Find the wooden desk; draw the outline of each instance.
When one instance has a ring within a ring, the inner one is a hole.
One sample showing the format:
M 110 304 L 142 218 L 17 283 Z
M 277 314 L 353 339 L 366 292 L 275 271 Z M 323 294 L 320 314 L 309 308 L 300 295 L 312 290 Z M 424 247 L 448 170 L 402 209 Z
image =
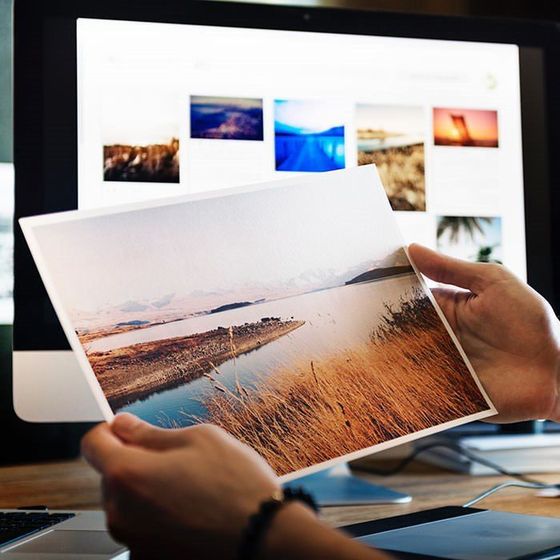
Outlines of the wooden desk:
M 322 514 L 326 521 L 335 526 L 407 513 L 423 509 L 448 505 L 461 505 L 489 487 L 507 479 L 501 476 L 483 477 L 471 477 L 450 472 L 415 462 L 402 473 L 391 477 L 382 477 L 360 474 L 375 483 L 382 484 L 414 496 L 410 504 L 325 508 Z M 96 509 L 100 507 L 99 476 L 81 459 L 76 461 L 0 467 L 0 508 L 9 508 L 40 504 L 46 505 L 53 509 Z M 549 498 L 537 497 L 535 491 L 515 488 L 503 490 L 482 502 L 479 507 L 511 512 L 560 517 L 560 498 Z M 549 482 L 560 482 L 560 474 L 554 475 L 536 475 L 537 479 Z

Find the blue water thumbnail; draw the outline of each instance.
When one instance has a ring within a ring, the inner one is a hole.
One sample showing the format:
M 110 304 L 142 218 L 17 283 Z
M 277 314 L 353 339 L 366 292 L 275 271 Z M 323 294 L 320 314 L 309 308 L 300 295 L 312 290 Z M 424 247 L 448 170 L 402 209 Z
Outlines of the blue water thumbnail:
M 297 100 L 293 101 L 275 100 L 275 158 L 277 171 L 296 171 L 319 172 L 345 168 L 345 127 L 337 122 L 338 118 L 329 113 L 330 106 L 324 102 Z

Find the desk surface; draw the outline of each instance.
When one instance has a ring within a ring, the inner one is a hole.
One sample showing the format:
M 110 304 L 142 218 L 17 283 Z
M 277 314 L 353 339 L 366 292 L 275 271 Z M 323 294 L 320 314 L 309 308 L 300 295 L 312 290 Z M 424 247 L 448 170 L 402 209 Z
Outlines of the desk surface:
M 400 474 L 388 478 L 359 473 L 367 479 L 414 496 L 409 504 L 325 508 L 322 513 L 325 520 L 334 526 L 408 513 L 419 510 L 448 505 L 460 505 L 493 485 L 509 479 L 501 476 L 481 477 L 471 477 L 454 473 L 415 462 Z M 96 509 L 100 507 L 99 476 L 82 460 L 75 461 L 0 467 L 0 509 L 42 504 L 54 509 Z M 511 512 L 560 517 L 560 498 L 545 498 L 536 496 L 536 491 L 514 488 L 504 490 L 480 503 L 480 507 Z M 560 482 L 560 474 L 536 475 L 539 480 L 550 482 Z

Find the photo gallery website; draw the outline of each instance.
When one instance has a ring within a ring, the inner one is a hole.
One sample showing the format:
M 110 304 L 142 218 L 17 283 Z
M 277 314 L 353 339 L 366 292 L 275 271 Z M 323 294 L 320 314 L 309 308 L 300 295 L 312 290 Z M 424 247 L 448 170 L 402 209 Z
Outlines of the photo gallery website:
M 514 45 L 153 23 L 81 19 L 77 20 L 79 208 L 92 208 L 176 195 L 207 192 L 224 188 L 375 163 L 405 240 L 422 243 L 451 255 L 474 261 L 504 263 L 520 277 L 526 278 L 519 64 L 519 48 Z

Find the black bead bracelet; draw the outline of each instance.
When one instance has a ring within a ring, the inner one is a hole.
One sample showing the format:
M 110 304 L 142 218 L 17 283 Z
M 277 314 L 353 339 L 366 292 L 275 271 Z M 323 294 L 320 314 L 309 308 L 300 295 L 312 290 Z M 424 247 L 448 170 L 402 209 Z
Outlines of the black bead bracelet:
M 286 488 L 285 490 L 281 490 L 269 499 L 261 503 L 258 511 L 249 518 L 247 526 L 242 535 L 241 542 L 238 551 L 238 560 L 254 560 L 261 544 L 276 514 L 281 508 L 285 504 L 292 501 L 301 501 L 310 507 L 314 512 L 318 512 L 318 507 L 312 496 L 300 488 Z

